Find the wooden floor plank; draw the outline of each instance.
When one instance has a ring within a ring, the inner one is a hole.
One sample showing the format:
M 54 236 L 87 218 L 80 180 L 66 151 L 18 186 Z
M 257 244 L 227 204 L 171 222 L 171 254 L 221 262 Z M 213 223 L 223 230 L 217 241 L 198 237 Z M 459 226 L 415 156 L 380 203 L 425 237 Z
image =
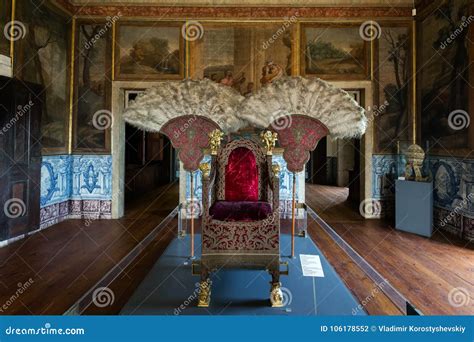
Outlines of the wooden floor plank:
M 27 238 L 0 249 L 0 303 L 9 303 L 0 314 L 62 314 L 92 287 L 157 225 L 175 208 L 178 202 L 178 185 L 174 184 L 162 187 L 145 195 L 126 206 L 125 216 L 118 220 L 95 220 L 88 225 L 82 220 L 67 220 Z M 25 284 L 31 277 L 33 284 L 19 296 L 13 300 L 20 283 Z
M 381 220 L 364 220 L 359 214 L 357 208 L 352 207 L 346 200 L 349 191 L 345 188 L 306 184 L 306 202 L 315 211 L 353 248 L 362 256 L 405 297 L 425 314 L 432 315 L 474 315 L 474 249 L 472 244 L 440 231 L 436 232 L 431 239 L 396 230 L 391 223 Z M 471 303 L 466 305 L 458 306 L 450 304 L 449 297 L 451 291 L 465 291 L 471 294 Z M 356 280 L 350 275 L 339 273 L 350 288 L 357 289 Z M 336 246 L 330 244 L 326 246 L 320 246 L 328 258 L 332 255 L 337 253 Z M 363 293 L 359 294 L 354 290 L 358 299 L 362 301 Z

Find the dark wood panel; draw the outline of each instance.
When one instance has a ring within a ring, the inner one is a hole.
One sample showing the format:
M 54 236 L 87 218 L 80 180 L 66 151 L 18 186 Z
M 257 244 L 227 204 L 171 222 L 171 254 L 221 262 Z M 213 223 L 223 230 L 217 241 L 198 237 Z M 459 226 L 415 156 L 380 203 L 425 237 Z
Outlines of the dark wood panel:
M 39 228 L 41 155 L 40 126 L 43 99 L 40 86 L 4 77 L 0 77 L 0 155 L 0 203 L 1 207 L 0 214 L 0 241 L 27 233 Z

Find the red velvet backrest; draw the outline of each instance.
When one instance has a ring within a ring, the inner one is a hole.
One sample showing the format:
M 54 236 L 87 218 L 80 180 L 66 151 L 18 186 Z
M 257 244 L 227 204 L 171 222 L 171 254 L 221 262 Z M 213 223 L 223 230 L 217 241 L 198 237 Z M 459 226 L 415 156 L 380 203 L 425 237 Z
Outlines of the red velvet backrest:
M 254 153 L 246 147 L 238 147 L 231 152 L 225 169 L 225 201 L 258 201 L 258 172 L 256 160 Z

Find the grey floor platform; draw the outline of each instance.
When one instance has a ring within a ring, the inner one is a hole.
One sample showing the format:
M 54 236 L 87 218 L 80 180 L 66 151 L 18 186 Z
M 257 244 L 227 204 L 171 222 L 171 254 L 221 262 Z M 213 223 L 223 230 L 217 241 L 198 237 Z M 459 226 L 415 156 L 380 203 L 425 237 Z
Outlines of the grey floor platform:
M 359 304 L 310 238 L 296 237 L 296 258 L 281 258 L 290 263 L 290 275 L 281 277 L 285 301 L 289 303 L 284 308 L 272 308 L 269 301 L 270 277 L 267 272 L 247 270 L 222 270 L 212 276 L 212 300 L 209 308 L 196 308 L 199 276 L 192 276 L 190 263 L 187 257 L 189 253 L 189 236 L 182 239 L 174 239 L 153 267 L 122 310 L 121 315 L 354 315 L 366 315 L 363 310 L 357 309 Z M 299 254 L 311 254 L 320 256 L 325 277 L 306 277 L 302 275 Z M 282 235 L 281 246 L 289 246 L 290 236 Z M 200 236 L 196 235 L 196 245 L 200 246 Z

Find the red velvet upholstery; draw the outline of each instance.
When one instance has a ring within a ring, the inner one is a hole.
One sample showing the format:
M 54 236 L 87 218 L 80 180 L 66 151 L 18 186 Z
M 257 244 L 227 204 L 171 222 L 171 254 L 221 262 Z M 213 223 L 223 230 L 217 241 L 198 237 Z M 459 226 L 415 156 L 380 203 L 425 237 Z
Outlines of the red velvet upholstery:
M 272 213 L 272 209 L 270 203 L 259 201 L 218 201 L 213 204 L 209 210 L 209 213 L 213 219 L 221 221 L 257 221 L 265 219 Z
M 225 197 L 226 201 L 258 201 L 258 173 L 255 155 L 248 149 L 244 147 L 238 147 L 233 150 L 229 156 L 225 171 Z

